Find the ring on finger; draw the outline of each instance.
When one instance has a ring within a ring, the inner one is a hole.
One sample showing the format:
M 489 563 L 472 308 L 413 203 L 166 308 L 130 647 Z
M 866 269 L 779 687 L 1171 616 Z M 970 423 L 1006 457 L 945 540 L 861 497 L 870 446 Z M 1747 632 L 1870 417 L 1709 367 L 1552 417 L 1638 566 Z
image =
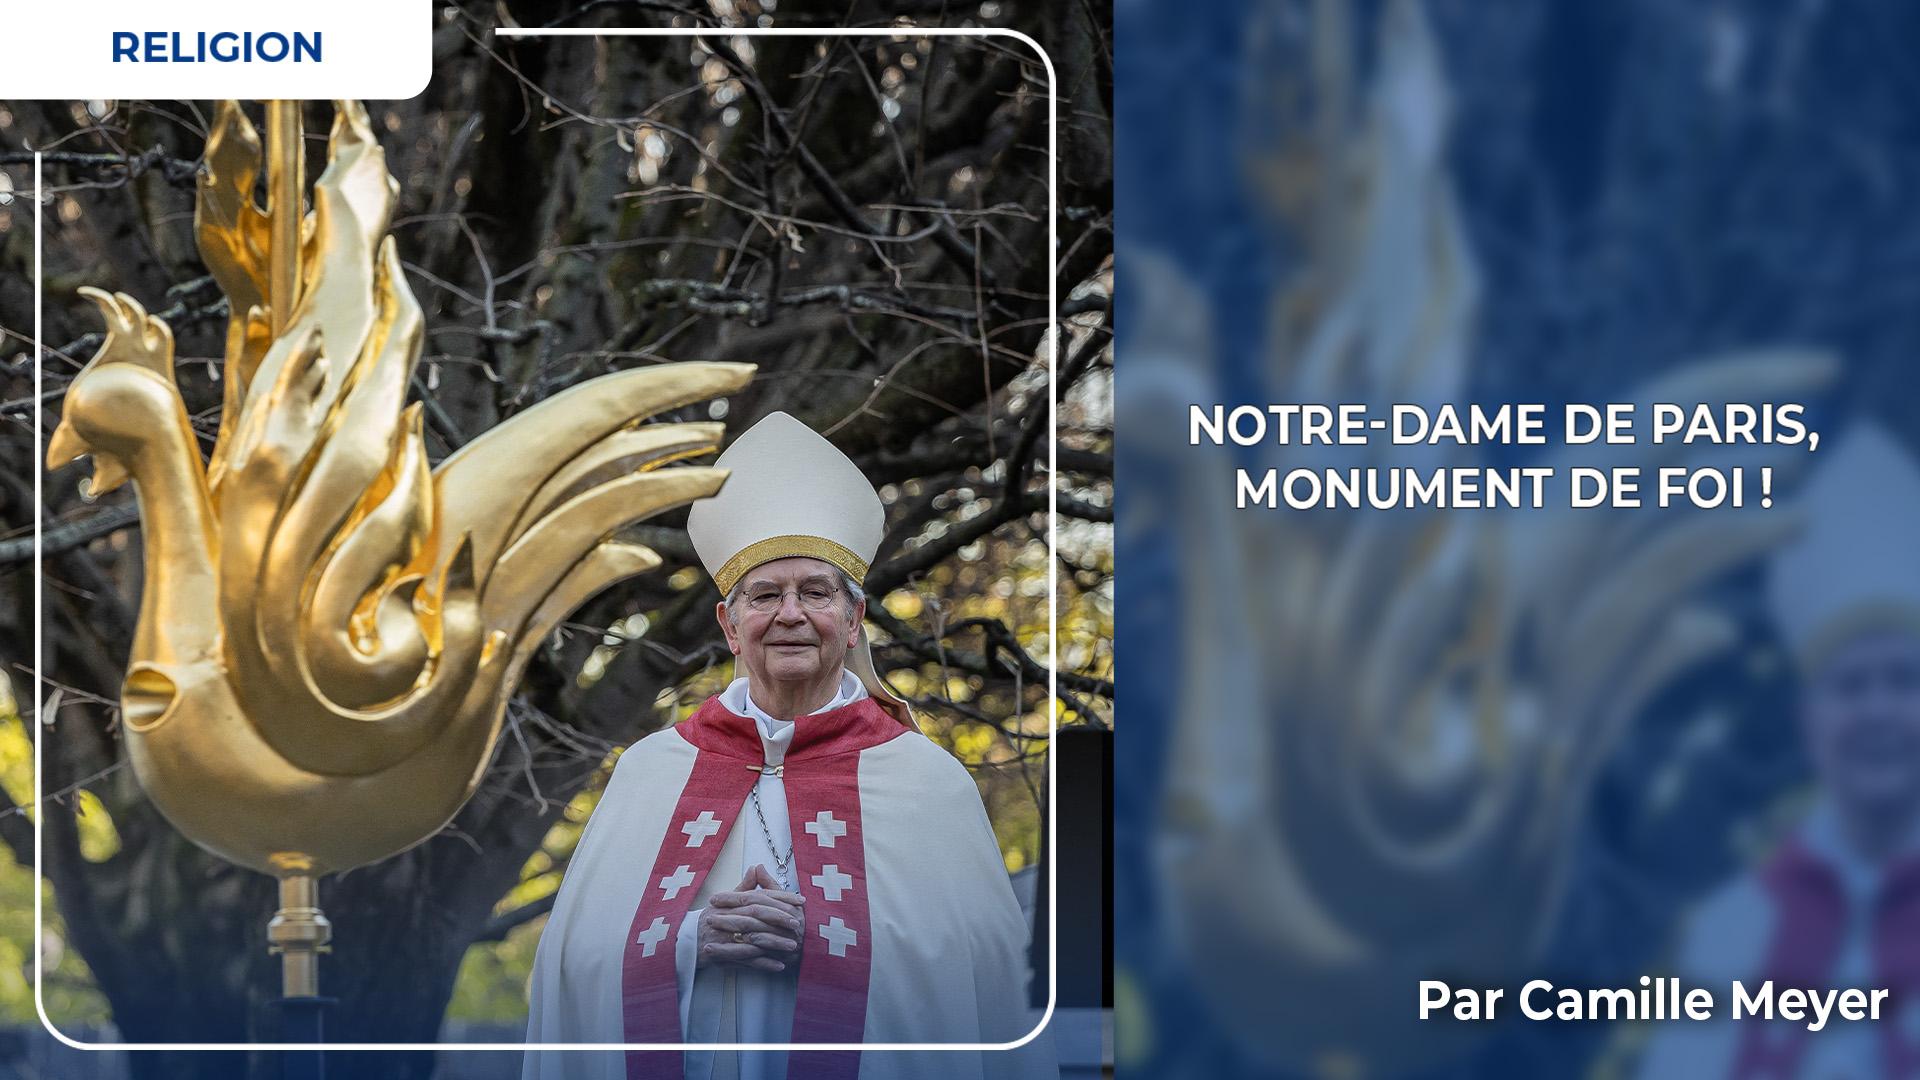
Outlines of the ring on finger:
M 748 940 L 744 932 L 732 932 L 732 940 L 736 943 L 744 943 Z

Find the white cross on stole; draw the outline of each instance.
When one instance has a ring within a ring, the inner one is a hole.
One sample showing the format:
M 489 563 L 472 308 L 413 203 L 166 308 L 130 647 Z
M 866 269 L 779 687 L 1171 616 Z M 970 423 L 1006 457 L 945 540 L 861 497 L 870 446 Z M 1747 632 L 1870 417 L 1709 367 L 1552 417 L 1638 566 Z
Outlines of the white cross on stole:
M 649 957 L 653 956 L 660 942 L 664 940 L 668 932 L 667 920 L 663 916 L 656 918 L 650 926 L 639 934 L 635 942 L 643 945 L 643 957 Z
M 810 880 L 813 885 L 822 890 L 828 901 L 839 902 L 844 891 L 852 886 L 853 880 L 850 876 L 840 872 L 836 864 L 826 864 L 821 874 L 813 876 Z
M 720 830 L 721 825 L 711 810 L 703 810 L 698 817 L 683 824 L 680 830 L 688 836 L 686 847 L 691 848 L 700 847 L 707 838 Z
M 670 875 L 663 877 L 658 885 L 664 892 L 663 900 L 672 901 L 679 891 L 693 883 L 694 878 L 689 865 L 681 865 Z
M 830 811 L 821 810 L 815 820 L 806 824 L 803 830 L 815 836 L 817 843 L 822 847 L 830 849 L 835 847 L 835 841 L 847 832 L 846 825 L 834 817 Z
M 818 927 L 818 934 L 828 941 L 829 954 L 834 957 L 844 957 L 848 948 L 857 945 L 857 931 L 845 925 L 839 917 L 835 915 L 829 922 Z

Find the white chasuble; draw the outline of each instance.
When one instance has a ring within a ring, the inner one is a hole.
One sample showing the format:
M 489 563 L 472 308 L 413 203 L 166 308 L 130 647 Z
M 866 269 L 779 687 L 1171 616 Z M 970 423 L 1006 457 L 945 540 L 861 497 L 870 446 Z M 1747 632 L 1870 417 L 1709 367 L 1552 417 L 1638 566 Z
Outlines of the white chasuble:
M 972 778 L 947 752 L 896 722 L 848 680 L 827 710 L 789 724 L 764 716 L 738 682 L 683 724 L 643 739 L 622 756 L 567 872 L 535 958 L 528 1042 L 579 1042 L 1006 1042 L 1028 1033 L 1026 930 Z M 547 1051 L 528 1047 L 525 1080 L 680 1080 L 766 1080 L 915 1078 L 969 1080 L 1058 1076 L 1046 1033 L 1016 1051 L 712 1051 L 667 1052 Z M 791 851 L 786 877 L 806 899 L 801 962 L 776 975 L 717 965 L 694 971 L 696 919 L 712 893 L 735 890 L 746 869 L 757 863 L 779 878 L 778 856 Z

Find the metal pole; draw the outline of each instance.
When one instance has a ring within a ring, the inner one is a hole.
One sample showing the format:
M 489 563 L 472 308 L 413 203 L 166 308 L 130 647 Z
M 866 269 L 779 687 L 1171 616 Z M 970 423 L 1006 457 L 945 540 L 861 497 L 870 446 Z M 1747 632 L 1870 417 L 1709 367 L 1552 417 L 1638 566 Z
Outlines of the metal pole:
M 270 252 L 268 300 L 271 332 L 277 338 L 287 329 L 298 295 L 300 276 L 300 245 L 303 218 L 304 158 L 299 101 L 274 100 L 267 103 L 267 127 L 268 212 L 270 221 Z
M 282 957 L 282 997 L 275 1002 L 281 1011 L 283 1042 L 317 1044 L 324 1041 L 323 1013 L 331 1001 L 319 995 L 318 955 L 328 950 L 332 928 L 319 909 L 311 859 L 293 853 L 273 858 L 279 878 L 280 906 L 267 928 L 270 950 Z M 267 103 L 267 180 L 269 227 L 268 307 L 271 332 L 278 339 L 291 323 L 300 285 L 300 247 L 304 214 L 304 155 L 300 102 L 276 99 Z M 324 1080 L 325 1062 L 323 1051 L 288 1051 L 281 1056 L 284 1080 Z
M 331 926 L 317 905 L 317 891 L 315 879 L 303 869 L 285 874 L 279 879 L 280 907 L 269 925 L 268 934 L 271 950 L 282 957 L 283 996 L 288 998 L 317 997 L 319 993 L 318 954 L 327 951 L 331 936 Z
M 329 950 L 332 928 L 317 904 L 317 884 L 307 859 L 285 856 L 279 881 L 280 906 L 267 928 L 271 951 L 282 957 L 282 997 L 274 1003 L 282 1010 L 282 1042 L 319 1044 L 324 1041 L 323 1013 L 334 1000 L 319 996 L 319 955 Z M 282 1065 L 284 1080 L 324 1080 L 324 1051 L 288 1051 L 283 1054 Z

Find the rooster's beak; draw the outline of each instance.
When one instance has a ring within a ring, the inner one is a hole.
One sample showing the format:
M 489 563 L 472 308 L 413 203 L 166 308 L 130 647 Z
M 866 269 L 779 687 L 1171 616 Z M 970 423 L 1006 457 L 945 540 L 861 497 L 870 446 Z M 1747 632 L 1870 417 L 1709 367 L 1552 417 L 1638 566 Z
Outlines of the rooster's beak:
M 62 422 L 56 429 L 49 443 L 47 457 L 48 471 L 56 470 L 91 452 L 91 448 L 69 424 Z M 93 476 L 84 483 L 82 490 L 83 496 L 90 499 L 103 495 L 123 485 L 129 478 L 124 468 L 110 458 L 95 453 Z
M 50 471 L 56 471 L 88 452 L 88 447 L 78 434 L 67 423 L 63 422 L 56 427 L 48 446 L 46 467 Z

